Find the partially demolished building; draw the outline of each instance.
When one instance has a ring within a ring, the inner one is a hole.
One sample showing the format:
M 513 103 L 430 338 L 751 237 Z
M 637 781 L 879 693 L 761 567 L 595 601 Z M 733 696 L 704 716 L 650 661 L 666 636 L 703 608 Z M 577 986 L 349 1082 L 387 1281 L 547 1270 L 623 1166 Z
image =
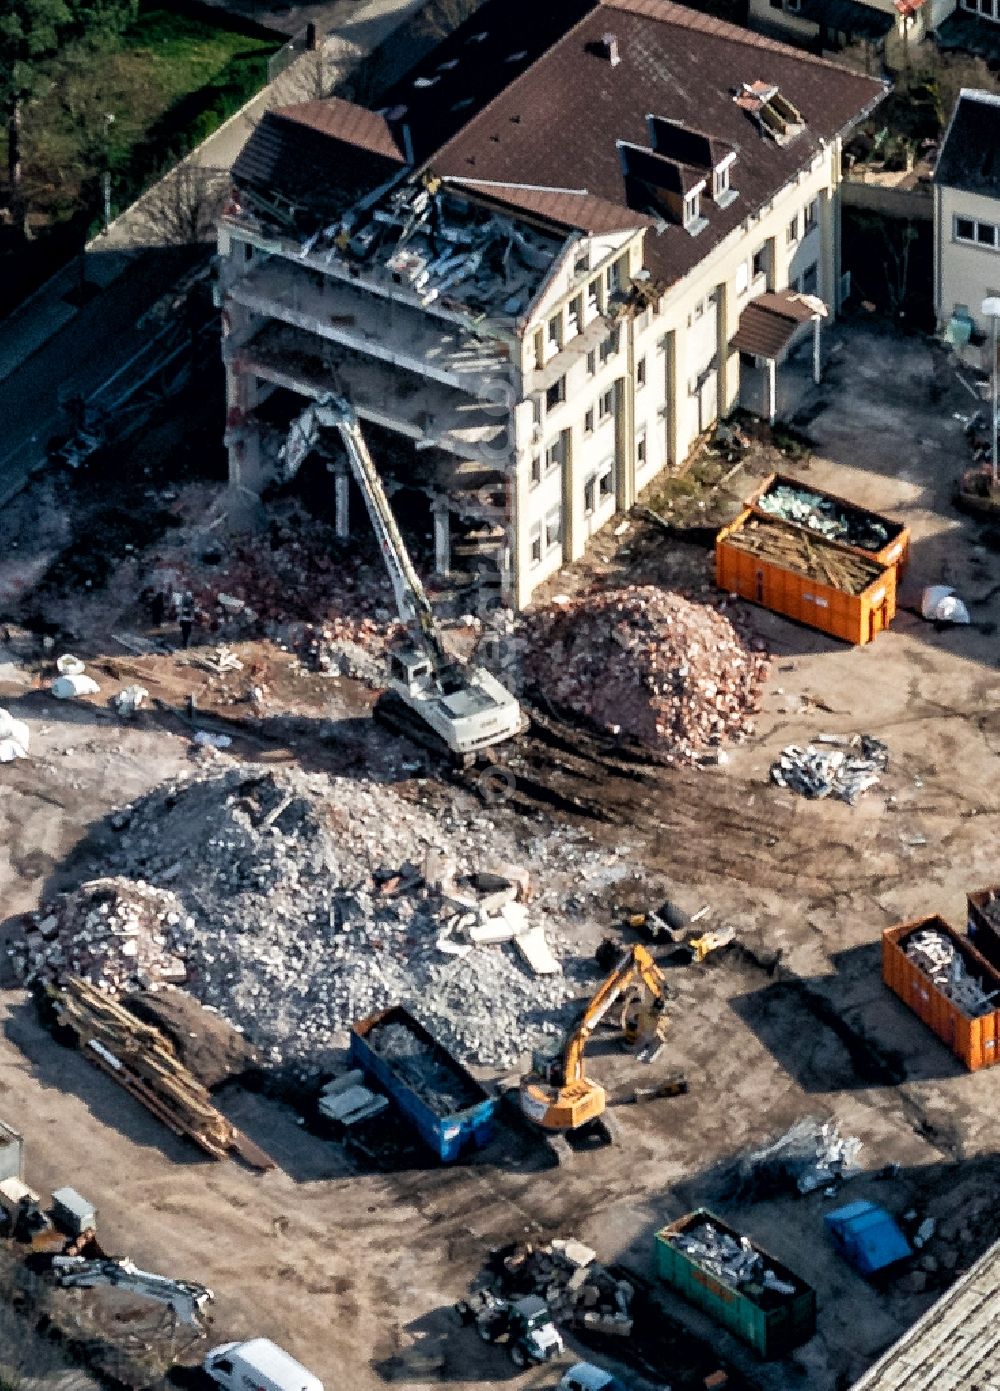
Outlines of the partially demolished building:
M 395 438 L 389 474 L 430 501 L 437 570 L 478 569 L 499 580 L 509 601 L 522 607 L 540 582 L 584 550 L 588 537 L 662 469 L 681 464 L 697 436 L 740 401 L 741 377 L 774 403 L 774 367 L 823 307 L 839 308 L 839 183 L 842 134 L 883 96 L 882 84 L 666 0 L 490 0 L 392 89 L 374 111 L 334 97 L 268 112 L 239 156 L 219 232 L 230 473 L 235 496 L 257 497 L 276 474 L 284 430 L 306 401 L 333 391 L 349 397 L 362 421 Z M 347 532 L 350 488 L 330 440 L 339 530 Z

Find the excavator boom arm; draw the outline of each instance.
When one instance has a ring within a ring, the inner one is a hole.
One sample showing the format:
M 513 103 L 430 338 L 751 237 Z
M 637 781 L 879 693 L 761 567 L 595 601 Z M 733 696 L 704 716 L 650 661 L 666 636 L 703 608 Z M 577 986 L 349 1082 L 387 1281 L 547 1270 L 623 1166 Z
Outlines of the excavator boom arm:
M 591 1034 L 615 1003 L 637 979 L 641 979 L 649 994 L 656 1000 L 662 1000 L 665 994 L 662 974 L 648 951 L 639 944 L 634 944 L 593 995 L 580 1022 L 567 1041 L 563 1056 L 562 1073 L 562 1086 L 572 1085 L 582 1080 L 585 1049 Z

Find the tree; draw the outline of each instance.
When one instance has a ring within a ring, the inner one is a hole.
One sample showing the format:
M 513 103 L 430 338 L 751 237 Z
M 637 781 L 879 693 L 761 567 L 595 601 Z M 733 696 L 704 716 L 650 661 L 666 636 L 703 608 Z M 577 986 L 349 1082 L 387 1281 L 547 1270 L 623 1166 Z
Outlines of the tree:
M 8 156 L 8 177 L 12 202 L 20 212 L 21 192 L 21 133 L 25 106 L 42 88 L 48 79 L 50 66 L 69 46 L 80 45 L 99 47 L 117 37 L 136 12 L 136 0 L 4 0 L 0 6 L 0 105 L 7 128 Z
M 145 243 L 151 245 L 190 245 L 208 242 L 214 237 L 216 222 L 223 203 L 231 185 L 231 178 L 227 171 L 201 166 L 187 159 L 171 171 L 135 204 L 130 214 L 133 226 L 141 232 Z

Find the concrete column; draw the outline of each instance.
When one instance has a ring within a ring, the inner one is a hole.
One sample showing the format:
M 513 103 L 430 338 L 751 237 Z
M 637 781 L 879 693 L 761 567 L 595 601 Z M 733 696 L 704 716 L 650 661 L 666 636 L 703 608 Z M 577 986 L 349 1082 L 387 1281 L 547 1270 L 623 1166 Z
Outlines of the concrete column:
M 338 539 L 347 539 L 350 535 L 350 477 L 346 464 L 337 461 L 334 465 L 335 534 Z
M 729 321 L 731 309 L 729 281 L 722 281 L 716 287 L 717 311 L 718 398 L 718 413 L 720 418 L 725 418 L 735 406 L 738 387 L 738 374 L 732 370 L 732 357 L 729 346 L 732 334 Z
M 681 330 L 671 330 L 665 336 L 666 341 L 664 357 L 665 365 L 664 406 L 666 414 L 664 421 L 667 467 L 676 467 L 681 462 L 680 425 L 680 391 L 683 385 L 680 379 L 679 363 L 683 346 Z
M 447 500 L 437 499 L 433 504 L 432 510 L 433 514 L 435 558 L 435 574 L 446 578 L 451 572 L 450 533 L 450 516 Z
M 776 361 L 772 358 L 767 360 L 767 389 L 768 417 L 769 423 L 773 425 L 776 419 L 777 407 L 776 378 Z
M 582 507 L 582 488 L 577 476 L 577 459 L 582 458 L 583 450 L 577 451 L 575 438 L 577 430 L 570 430 L 567 449 L 563 464 L 561 481 L 562 493 L 562 546 L 564 564 L 577 559 L 584 551 L 584 540 L 581 529 L 578 525 L 578 512 Z
M 259 509 L 260 494 L 266 481 L 266 471 L 261 458 L 259 425 L 252 413 L 259 401 L 258 383 L 255 375 L 240 370 L 237 364 L 227 364 L 226 377 L 227 422 L 225 439 L 228 455 L 229 493 L 228 510 L 231 517 L 248 522 L 250 513 Z
M 819 385 L 821 381 L 822 369 L 821 346 L 821 319 L 818 314 L 813 321 L 813 379 L 815 384 Z
M 625 377 L 618 379 L 615 384 L 615 477 L 616 511 L 626 512 L 634 501 L 635 492 L 633 396 L 634 390 L 634 355 L 631 351 L 626 355 L 630 370 Z

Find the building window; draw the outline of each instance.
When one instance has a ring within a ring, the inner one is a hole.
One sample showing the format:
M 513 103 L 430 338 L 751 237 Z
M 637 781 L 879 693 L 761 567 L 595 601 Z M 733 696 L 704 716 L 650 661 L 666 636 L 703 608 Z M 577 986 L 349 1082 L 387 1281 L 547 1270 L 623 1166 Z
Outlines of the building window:
M 804 208 L 804 230 L 803 235 L 807 235 L 818 227 L 819 215 L 819 199 L 815 198 Z
M 993 249 L 997 249 L 1000 239 L 997 225 L 992 223 L 964 217 L 956 217 L 954 221 L 954 236 L 955 240 Z
M 768 269 L 768 254 L 767 247 L 765 244 L 755 252 L 752 259 L 752 279 L 756 280 L 758 277 L 766 276 Z
M 545 348 L 543 331 L 539 328 L 534 335 L 534 356 L 536 369 L 541 369 L 545 361 Z
M 597 358 L 596 351 L 592 350 L 587 354 L 587 371 L 589 376 L 595 376 L 597 369 Z
M 584 485 L 584 515 L 590 516 L 614 496 L 614 460 L 612 456 L 606 460 L 592 473 L 587 478 Z
M 568 310 L 568 336 L 573 337 L 581 332 L 583 317 L 583 295 L 578 295 L 570 302 Z
M 547 339 L 550 349 L 555 348 L 557 351 L 562 345 L 562 317 L 560 313 L 550 318 L 547 325 Z
M 545 514 L 544 531 L 545 553 L 549 553 L 561 544 L 561 533 L 562 511 L 561 504 L 557 504 Z
M 647 436 L 646 429 L 644 428 L 637 432 L 636 437 L 636 465 L 639 470 L 643 469 L 647 462 Z
M 616 328 L 601 342 L 599 351 L 601 364 L 604 365 L 613 357 L 617 354 L 619 348 L 620 334 L 619 329 Z
M 540 395 L 536 395 L 531 398 L 532 402 L 532 410 L 533 424 L 537 426 L 541 426 L 543 412 L 542 401 Z
M 637 361 L 636 368 L 636 384 L 638 390 L 646 385 L 646 359 L 643 357 Z
M 594 429 L 595 415 L 593 407 L 585 413 L 584 422 L 584 430 L 586 434 L 592 433 Z
M 734 279 L 734 289 L 737 296 L 741 296 L 747 292 L 749 285 L 748 263 L 744 261 L 737 267 Z
M 714 172 L 713 187 L 713 196 L 716 201 L 729 189 L 730 183 L 730 164 L 717 167 Z
M 815 295 L 818 291 L 818 263 L 814 262 L 803 272 L 802 279 L 802 290 L 804 294 Z
M 614 388 L 609 389 L 600 396 L 598 406 L 598 417 L 602 422 L 612 416 L 614 411 Z
M 547 411 L 553 410 L 566 399 L 566 377 L 562 375 L 548 387 L 545 397 L 545 403 Z
M 537 523 L 530 528 L 529 535 L 530 563 L 533 568 L 541 563 L 543 551 L 542 534 L 542 523 Z
M 799 235 L 799 219 L 797 213 L 789 223 L 786 229 L 786 245 L 792 245 L 797 242 Z
M 542 474 L 542 464 L 541 457 L 537 455 L 532 457 L 530 467 L 530 486 L 535 487 L 541 482 Z
M 589 251 L 583 251 L 576 256 L 573 271 L 574 277 L 582 277 L 586 275 L 590 268 Z
M 607 290 L 609 296 L 624 290 L 628 272 L 628 255 L 622 255 L 614 261 L 607 271 Z
M 700 217 L 700 189 L 685 195 L 683 209 L 683 225 L 688 228 L 697 223 Z
M 568 451 L 568 431 L 563 431 L 545 450 L 545 473 L 549 474 L 562 467 L 567 457 Z
M 600 287 L 598 279 L 592 279 L 587 286 L 587 309 L 592 313 L 596 313 L 600 311 Z

